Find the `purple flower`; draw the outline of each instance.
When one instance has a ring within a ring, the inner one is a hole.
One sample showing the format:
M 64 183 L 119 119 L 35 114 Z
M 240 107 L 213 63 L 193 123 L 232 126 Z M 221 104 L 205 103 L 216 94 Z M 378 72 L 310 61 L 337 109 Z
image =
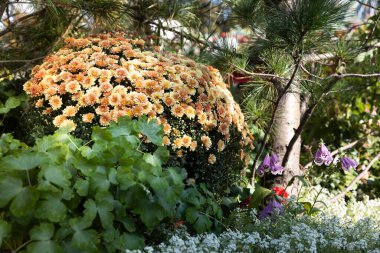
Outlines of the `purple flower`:
M 276 154 L 274 153 L 273 152 L 270 161 L 270 167 L 271 173 L 275 175 L 282 174 L 282 173 L 284 169 L 280 164 L 280 160 Z
M 314 161 L 316 165 L 320 166 L 323 164 L 325 164 L 327 166 L 329 166 L 333 160 L 331 154 L 323 143 L 322 143 L 317 151 L 315 155 Z
M 269 171 L 270 167 L 270 158 L 268 154 L 267 154 L 262 162 L 258 168 L 257 172 L 260 177 L 262 177 L 263 176 L 265 172 Z
M 270 156 L 267 154 L 262 162 L 258 168 L 257 172 L 260 177 L 262 177 L 265 173 L 270 171 L 271 173 L 275 175 L 282 174 L 282 173 L 284 169 L 280 164 L 280 160 L 276 154 L 274 153 L 273 152 L 271 156 Z
M 259 219 L 265 219 L 271 216 L 275 211 L 276 210 L 281 214 L 282 214 L 284 210 L 280 203 L 274 200 L 271 200 L 268 204 L 261 212 L 259 216 Z
M 358 166 L 358 163 L 354 160 L 348 157 L 343 157 L 340 159 L 343 169 L 347 170 L 348 172 L 351 167 L 354 169 Z

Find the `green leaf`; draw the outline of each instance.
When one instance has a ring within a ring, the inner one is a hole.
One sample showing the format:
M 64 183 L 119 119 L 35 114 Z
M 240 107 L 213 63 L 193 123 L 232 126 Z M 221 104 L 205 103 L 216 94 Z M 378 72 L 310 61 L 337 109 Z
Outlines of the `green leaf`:
M 31 229 L 29 233 L 30 235 L 30 239 L 36 241 L 43 241 L 50 240 L 54 234 L 54 228 L 53 224 L 47 223 L 42 223 L 39 225 L 35 226 Z
M 42 219 L 47 219 L 52 222 L 59 222 L 63 221 L 66 217 L 67 209 L 65 205 L 61 200 L 57 198 L 52 197 L 45 200 L 40 201 L 37 206 L 35 213 L 35 217 Z
M 23 183 L 21 179 L 8 176 L 4 176 L 0 177 L 0 208 L 5 207 L 23 188 Z
M 103 228 L 106 229 L 110 227 L 113 227 L 113 224 L 114 216 L 112 212 L 113 208 L 112 204 L 110 204 L 105 201 L 100 201 L 102 202 L 97 202 L 96 205 L 97 211 Z
M 157 157 L 151 154 L 147 153 L 146 152 L 143 156 L 143 160 L 147 163 L 155 167 L 160 167 L 161 165 L 161 160 Z
M 143 248 L 145 243 L 144 241 L 144 237 L 140 235 L 131 233 L 129 234 L 123 234 L 122 237 L 123 241 L 126 243 L 126 249 L 133 250 L 141 249 Z
M 194 207 L 189 207 L 191 208 L 186 209 L 186 221 L 187 221 L 191 224 L 192 224 L 197 233 L 203 233 L 209 231 L 212 225 L 212 221 L 205 215 L 201 213 L 198 209 Z
M 99 250 L 96 245 L 98 244 L 98 236 L 96 231 L 92 229 L 88 229 L 90 230 L 77 230 L 73 235 L 72 239 L 72 243 L 75 247 L 79 249 L 84 250 L 87 252 L 99 252 Z
M 43 174 L 46 180 L 50 181 L 50 182 L 59 186 L 63 188 L 69 187 L 70 185 L 70 179 L 72 176 L 69 170 L 67 170 L 64 166 L 58 165 L 47 165 L 49 166 L 44 166 L 43 170 Z
M 135 232 L 136 230 L 136 226 L 135 222 L 131 216 L 128 215 L 122 218 L 117 220 L 118 221 L 122 223 L 125 229 L 129 232 Z
M 101 191 L 108 191 L 108 190 L 110 186 L 110 182 L 108 181 L 108 177 L 107 172 L 105 167 L 99 166 L 98 166 L 95 171 L 92 175 L 90 179 L 90 186 L 92 190 Z
M 165 164 L 169 159 L 170 153 L 165 147 L 158 147 L 154 153 L 153 155 L 158 158 L 161 162 L 161 164 Z
M 112 134 L 106 129 L 104 129 L 98 126 L 95 126 L 93 129 L 91 139 L 96 142 L 99 141 L 112 141 Z
M 131 134 L 132 122 L 130 118 L 128 117 L 123 117 L 119 118 L 117 123 L 113 122 L 112 121 L 108 129 L 112 134 L 113 137 L 126 136 L 132 135 Z
M 74 188 L 76 189 L 79 196 L 84 197 L 88 195 L 89 187 L 89 181 L 85 179 L 79 178 L 78 178 L 75 183 Z
M 300 204 L 302 204 L 307 214 L 310 214 L 310 212 L 312 208 L 312 204 L 309 202 L 300 202 Z
M 25 99 L 23 99 L 19 97 L 9 97 L 6 101 L 4 106 L 2 108 L 0 105 L 0 114 L 5 114 L 9 112 L 10 110 L 15 108 L 19 106 Z
M 196 188 L 192 187 L 187 189 L 183 192 L 182 199 L 185 203 L 189 203 L 193 205 L 197 208 L 201 208 L 202 205 L 205 204 L 206 200 L 200 193 Z
M 158 146 L 162 146 L 163 133 L 163 129 L 162 126 L 158 125 L 156 122 L 156 120 L 150 120 L 149 122 L 145 119 L 140 119 L 139 122 L 139 130 L 154 144 Z
M 272 192 L 271 190 L 263 187 L 256 184 L 255 186 L 255 190 L 253 194 L 252 193 L 252 198 L 250 202 L 250 207 L 257 207 L 264 199 L 267 196 Z
M 27 250 L 28 253 L 59 253 L 64 252 L 62 248 L 60 247 L 58 243 L 54 241 L 49 240 L 47 241 L 43 241 L 33 242 L 28 245 Z
M 170 177 L 172 180 L 174 185 L 183 185 L 183 180 L 187 177 L 187 173 L 185 169 L 181 168 L 174 167 L 170 167 L 165 170 L 166 173 L 170 175 Z
M 17 155 L 4 157 L 0 162 L 0 166 L 1 170 L 7 170 L 5 171 L 14 170 L 29 170 L 37 167 L 46 162 L 49 159 L 42 153 L 37 153 L 33 152 L 27 153 L 24 152 Z
M 13 215 L 17 217 L 24 216 L 26 215 L 33 210 L 37 201 L 39 197 L 39 193 L 34 189 L 30 187 L 25 187 L 16 195 L 12 202 L 10 206 L 10 210 Z
M 0 220 L 0 248 L 1 248 L 3 240 L 9 236 L 10 234 L 11 228 L 10 224 L 9 224 L 5 221 L 4 220 Z

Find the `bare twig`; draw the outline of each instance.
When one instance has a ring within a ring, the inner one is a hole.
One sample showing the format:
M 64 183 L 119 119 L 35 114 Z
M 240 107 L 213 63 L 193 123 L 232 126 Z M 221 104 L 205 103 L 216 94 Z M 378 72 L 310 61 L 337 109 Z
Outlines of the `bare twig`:
M 288 80 L 288 79 L 277 75 L 271 74 L 261 73 L 257 73 L 251 72 L 237 66 L 235 66 L 237 69 L 245 74 L 253 76 L 261 77 L 272 78 L 280 79 L 284 80 Z
M 324 79 L 320 77 L 316 75 L 315 75 L 310 72 L 302 65 L 300 65 L 300 67 L 304 72 L 310 76 L 320 80 Z
M 338 79 L 354 77 L 363 78 L 373 78 L 377 77 L 378 78 L 380 77 L 380 73 L 365 74 L 351 73 L 341 74 L 335 73 L 330 75 L 323 79 L 325 80 L 333 78 L 340 78 Z
M 292 84 L 295 78 L 301 63 L 301 57 L 299 57 L 295 62 L 295 66 L 292 74 L 290 79 L 284 88 L 278 96 L 275 103 L 273 112 L 269 123 L 265 131 L 265 134 L 259 150 L 254 159 L 251 172 L 251 184 L 253 184 L 256 170 L 256 166 L 259 159 L 262 154 L 271 130 L 273 126 L 274 122 L 280 102 L 283 96 L 285 95 Z
M 380 18 L 380 14 L 378 14 L 375 22 L 372 29 L 371 30 L 369 34 L 364 43 L 364 46 L 366 46 L 371 39 L 376 29 L 376 27 Z
M 351 183 L 341 192 L 329 200 L 328 199 L 328 203 L 332 203 L 336 201 L 346 195 L 347 192 L 350 191 L 353 186 L 364 176 L 365 176 L 368 171 L 380 158 L 380 153 L 378 153 L 370 162 L 366 167 Z
M 33 59 L 27 59 L 11 60 L 2 60 L 1 59 L 0 64 L 3 63 L 26 63 L 33 62 L 44 58 L 47 56 L 40 56 L 42 57 L 38 57 Z
M 368 7 L 372 9 L 379 10 L 379 8 L 377 8 L 367 3 L 363 2 L 359 0 L 355 0 L 356 2 L 364 6 Z

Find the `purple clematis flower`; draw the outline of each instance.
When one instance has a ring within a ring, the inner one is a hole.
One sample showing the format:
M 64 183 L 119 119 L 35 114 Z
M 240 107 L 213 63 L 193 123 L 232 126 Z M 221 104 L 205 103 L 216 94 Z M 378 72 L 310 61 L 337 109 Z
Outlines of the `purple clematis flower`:
M 340 159 L 343 169 L 345 169 L 347 172 L 351 168 L 355 169 L 358 165 L 358 163 L 354 160 L 348 157 L 343 157 Z
M 314 161 L 316 165 L 320 166 L 323 164 L 325 164 L 327 166 L 329 166 L 333 160 L 331 154 L 324 144 L 322 143 L 317 151 L 315 155 Z
M 281 215 L 284 211 L 284 210 L 281 204 L 274 200 L 271 200 L 268 204 L 261 212 L 259 215 L 259 219 L 265 219 L 271 216 L 274 212 L 276 209 Z
M 258 168 L 257 172 L 260 177 L 264 176 L 264 173 L 268 171 L 269 171 L 270 167 L 270 158 L 268 154 L 267 154 L 262 162 Z
M 271 173 L 275 175 L 282 174 L 282 173 L 284 169 L 280 164 L 280 160 L 276 154 L 274 153 L 273 152 L 270 161 L 270 167 Z

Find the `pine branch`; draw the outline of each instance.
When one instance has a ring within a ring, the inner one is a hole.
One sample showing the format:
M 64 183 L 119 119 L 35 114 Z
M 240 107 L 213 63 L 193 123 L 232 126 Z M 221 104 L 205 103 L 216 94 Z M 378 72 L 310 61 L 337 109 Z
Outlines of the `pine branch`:
M 254 159 L 253 163 L 250 178 L 251 176 L 251 184 L 253 184 L 256 170 L 257 163 L 262 154 L 267 141 L 269 136 L 269 132 L 270 132 L 274 124 L 274 122 L 280 102 L 282 98 L 287 92 L 292 84 L 295 78 L 299 68 L 301 64 L 301 58 L 299 55 L 298 58 L 295 62 L 295 66 L 292 74 L 290 79 L 284 88 L 278 96 L 274 106 L 274 109 L 269 123 L 265 132 L 264 137 L 259 150 Z
M 369 170 L 380 158 L 380 153 L 378 153 L 370 162 L 362 172 L 347 186 L 344 190 L 334 197 L 329 200 L 328 199 L 328 203 L 332 203 L 338 200 L 344 196 L 345 196 L 348 191 L 362 178 L 364 177 Z
M 16 20 L 12 23 L 6 28 L 2 31 L 0 33 L 0 37 L 12 31 L 13 28 L 18 24 L 28 19 L 39 15 L 45 12 L 45 9 L 43 9 L 38 11 L 37 11 L 33 13 L 23 16 Z
M 0 6 L 0 20 L 1 20 L 4 13 L 8 5 L 8 0 L 2 0 Z

